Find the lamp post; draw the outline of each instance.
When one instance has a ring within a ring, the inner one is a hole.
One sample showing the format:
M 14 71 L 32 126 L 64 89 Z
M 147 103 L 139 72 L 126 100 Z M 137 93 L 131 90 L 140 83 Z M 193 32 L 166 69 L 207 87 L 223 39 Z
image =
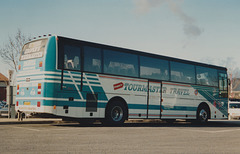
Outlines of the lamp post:
M 11 111 L 10 113 L 11 106 L 13 103 L 13 91 L 12 80 L 14 71 L 13 70 L 9 70 L 8 73 L 8 118 L 12 117 L 11 116 Z

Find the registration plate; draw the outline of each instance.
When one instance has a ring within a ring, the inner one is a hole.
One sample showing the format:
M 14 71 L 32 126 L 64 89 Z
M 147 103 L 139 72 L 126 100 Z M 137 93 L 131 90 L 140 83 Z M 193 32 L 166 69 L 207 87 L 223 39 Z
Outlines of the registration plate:
M 31 105 L 31 102 L 24 102 L 24 105 Z

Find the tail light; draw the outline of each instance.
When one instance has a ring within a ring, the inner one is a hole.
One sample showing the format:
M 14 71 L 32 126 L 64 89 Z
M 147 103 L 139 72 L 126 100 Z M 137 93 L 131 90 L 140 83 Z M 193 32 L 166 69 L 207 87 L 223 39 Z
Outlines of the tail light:
M 16 105 L 17 106 L 19 106 L 19 102 L 17 100 Z
M 37 107 L 40 107 L 41 106 L 41 102 L 37 102 Z
M 21 65 L 19 65 L 18 68 L 19 71 L 21 69 Z
M 17 95 L 19 95 L 19 85 L 17 85 Z
M 38 94 L 41 94 L 41 83 L 38 83 Z

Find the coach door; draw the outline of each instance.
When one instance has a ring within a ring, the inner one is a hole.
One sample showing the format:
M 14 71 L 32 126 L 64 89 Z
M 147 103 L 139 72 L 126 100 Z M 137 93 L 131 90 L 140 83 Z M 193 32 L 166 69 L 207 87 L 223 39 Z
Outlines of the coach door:
M 161 118 L 161 107 L 162 93 L 161 91 L 162 87 L 162 83 L 160 82 L 158 82 L 150 80 L 148 82 L 148 113 L 147 111 L 148 118 Z

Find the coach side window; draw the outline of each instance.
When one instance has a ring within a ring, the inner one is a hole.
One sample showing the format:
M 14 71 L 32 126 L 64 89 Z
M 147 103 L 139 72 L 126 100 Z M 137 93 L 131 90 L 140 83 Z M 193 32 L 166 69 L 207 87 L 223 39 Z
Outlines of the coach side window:
M 169 66 L 168 61 L 159 59 L 153 58 L 148 57 L 140 56 L 140 77 L 145 78 L 161 80 L 169 80 Z
M 101 73 L 102 67 L 101 59 L 102 59 L 101 49 L 99 48 L 97 48 L 86 46 L 84 48 L 84 71 L 94 72 Z
M 104 73 L 120 75 L 136 77 L 138 77 L 138 56 L 133 54 L 126 53 L 109 50 L 104 50 Z
M 196 66 L 197 78 L 197 84 L 211 86 L 216 86 L 217 88 L 218 84 L 218 79 L 217 70 L 210 68 L 203 67 L 199 66 Z
M 194 65 L 187 64 L 176 62 L 170 62 L 171 70 L 171 81 L 187 83 L 191 83 L 195 84 L 195 69 Z
M 81 66 L 80 68 L 81 62 L 80 64 L 81 55 L 80 57 L 81 53 L 80 47 L 68 45 L 64 45 L 64 69 L 75 70 L 80 70 Z

